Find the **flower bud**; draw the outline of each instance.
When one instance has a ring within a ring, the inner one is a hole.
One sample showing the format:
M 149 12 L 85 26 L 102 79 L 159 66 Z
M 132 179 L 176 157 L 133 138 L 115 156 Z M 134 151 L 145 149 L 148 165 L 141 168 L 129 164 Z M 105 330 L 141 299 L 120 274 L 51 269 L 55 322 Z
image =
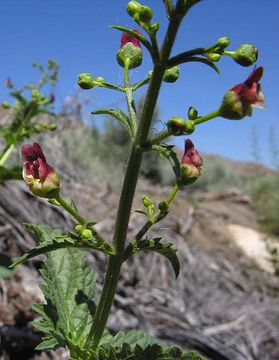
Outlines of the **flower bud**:
M 155 23 L 151 25 L 150 24 L 149 31 L 149 32 L 153 34 L 157 33 L 158 29 L 159 31 L 160 24 L 161 23 L 157 22 Z
M 125 68 L 125 64 L 128 64 L 129 69 L 135 68 L 141 65 L 142 61 L 142 52 L 140 42 L 138 39 L 132 36 L 125 32 L 123 32 L 121 38 L 121 46 L 117 53 L 117 60 L 119 65 Z M 141 33 L 137 30 L 133 30 L 139 33 Z
M 183 156 L 181 160 L 181 164 L 180 168 L 181 172 L 181 176 L 180 180 L 182 185 L 186 185 L 191 184 L 197 180 L 197 179 L 201 174 L 201 169 L 203 162 L 203 161 L 197 150 L 195 149 L 194 145 L 190 139 L 186 139 L 185 142 L 185 151 Z
M 81 233 L 82 238 L 86 240 L 88 240 L 92 239 L 92 231 L 89 229 L 83 229 L 83 231 Z
M 163 77 L 163 81 L 169 83 L 174 83 L 179 77 L 179 67 L 177 66 L 175 66 L 171 68 L 166 70 Z
M 261 86 L 259 82 L 263 74 L 263 67 L 255 68 L 248 78 L 242 83 L 236 85 L 229 90 L 224 96 L 221 106 L 219 110 L 219 115 L 225 118 L 236 120 L 240 120 L 246 116 L 251 116 L 252 114 L 253 107 L 262 107 L 260 106 L 264 101 L 264 97 L 261 90 Z
M 216 53 L 209 53 L 207 54 L 206 55 L 207 59 L 212 62 L 216 62 L 220 60 L 222 56 L 220 54 Z
M 250 44 L 243 44 L 233 52 L 232 53 L 232 57 L 234 61 L 241 65 L 245 67 L 252 65 L 257 61 L 258 55 L 258 49 L 254 46 Z
M 191 106 L 190 108 L 189 106 L 188 113 L 188 118 L 191 120 L 196 120 L 194 119 L 198 118 L 198 112 L 196 108 L 195 110 L 195 108 Z
M 3 101 L 1 105 L 4 109 L 9 109 L 11 106 L 9 102 L 5 101 Z
M 55 198 L 59 194 L 60 186 L 60 180 L 58 175 L 53 168 L 49 166 L 47 162 L 43 152 L 39 144 L 35 143 L 33 145 L 27 144 L 23 145 L 21 151 L 23 163 L 23 177 L 29 188 L 33 194 L 41 197 L 48 198 Z
M 218 47 L 224 50 L 225 48 L 229 46 L 230 42 L 230 41 L 229 37 L 222 37 L 218 39 L 217 43 Z
M 81 88 L 86 90 L 91 89 L 93 88 L 95 84 L 94 83 L 94 79 L 90 73 L 80 73 L 78 77 L 78 84 Z
M 102 77 L 98 77 L 94 80 L 99 83 L 104 83 L 105 81 L 106 80 Z
M 11 79 L 12 78 L 8 77 L 5 82 L 5 86 L 8 88 L 13 88 L 13 84 Z
M 147 6 L 141 5 L 138 14 L 138 18 L 139 22 L 141 22 L 147 25 L 149 25 L 151 20 L 152 20 L 153 14 L 153 12 L 151 8 Z
M 182 135 L 185 133 L 185 125 L 186 121 L 182 118 L 178 116 L 173 116 L 168 120 L 166 124 L 170 133 L 173 135 L 177 136 Z
M 139 12 L 141 5 L 141 4 L 134 0 L 130 1 L 127 5 L 127 10 L 128 14 L 132 17 Z
M 166 124 L 170 133 L 175 136 L 177 136 L 185 134 L 191 134 L 195 129 L 195 125 L 193 121 L 189 120 L 187 121 L 182 118 L 178 116 L 173 116 L 168 120 Z
M 50 103 L 54 103 L 55 101 L 55 96 L 53 93 L 51 94 L 49 99 Z

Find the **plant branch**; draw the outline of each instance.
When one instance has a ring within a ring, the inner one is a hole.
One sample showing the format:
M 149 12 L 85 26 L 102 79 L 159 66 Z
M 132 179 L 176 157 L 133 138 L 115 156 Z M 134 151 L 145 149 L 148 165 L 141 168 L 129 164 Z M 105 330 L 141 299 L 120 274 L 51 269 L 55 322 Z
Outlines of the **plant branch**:
M 15 145 L 13 144 L 11 144 L 7 146 L 3 152 L 0 157 L 0 166 L 4 166 L 4 164 L 12 153 L 13 150 Z
M 155 64 L 145 100 L 143 109 L 136 136 L 132 146 L 131 152 L 122 188 L 119 205 L 117 213 L 113 242 L 116 252 L 116 256 L 110 256 L 106 275 L 102 293 L 97 307 L 87 342 L 88 347 L 92 340 L 93 349 L 97 348 L 105 328 L 115 294 L 124 254 L 128 227 L 134 195 L 143 154 L 141 146 L 146 140 L 150 129 L 151 123 L 164 73 L 167 67 L 167 63 L 182 17 L 173 17 L 170 22 L 160 54 L 160 61 Z

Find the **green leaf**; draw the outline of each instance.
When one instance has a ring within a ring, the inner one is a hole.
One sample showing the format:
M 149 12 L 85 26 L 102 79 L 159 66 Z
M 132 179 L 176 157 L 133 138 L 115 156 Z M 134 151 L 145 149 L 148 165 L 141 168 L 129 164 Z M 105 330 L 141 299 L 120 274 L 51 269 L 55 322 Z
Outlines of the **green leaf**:
M 41 270 L 44 282 L 40 287 L 46 299 L 46 304 L 35 304 L 33 309 L 43 318 L 32 323 L 40 331 L 46 332 L 47 336 L 39 346 L 38 349 L 51 348 L 58 346 L 76 347 L 82 349 L 84 345 L 92 324 L 92 320 L 95 310 L 95 304 L 96 300 L 95 293 L 95 289 L 96 277 L 94 271 L 86 265 L 86 258 L 83 252 L 71 249 L 61 249 L 48 254 L 45 264 L 45 269 Z
M 176 253 L 177 251 L 175 244 L 170 242 L 166 243 L 161 243 L 162 238 L 156 238 L 151 240 L 147 239 L 138 241 L 136 244 L 132 244 L 128 245 L 125 251 L 124 258 L 126 259 L 139 251 L 152 251 L 162 255 L 170 261 L 176 277 L 178 277 L 180 270 L 180 265 L 179 260 Z
M 0 166 L 0 182 L 6 181 L 9 180 L 21 180 L 22 178 L 22 167 L 20 166 L 15 166 L 7 168 L 8 167 Z
M 180 162 L 177 157 L 177 154 L 172 150 L 174 146 L 172 145 L 154 145 L 153 144 L 152 149 L 158 152 L 162 157 L 167 159 L 170 163 L 174 172 L 176 179 L 179 179 L 181 175 L 180 172 Z
M 204 360 L 201 356 L 194 352 L 184 353 L 178 346 L 168 346 L 156 338 L 138 330 L 133 330 L 126 333 L 120 332 L 109 342 L 100 346 L 97 351 L 92 354 L 90 360 L 172 360 L 176 359 L 181 360 Z
M 66 248 L 89 248 L 95 250 L 101 251 L 107 254 L 115 253 L 114 252 L 110 244 L 103 242 L 98 241 L 93 237 L 92 239 L 88 240 L 83 239 L 82 237 L 75 234 L 71 233 L 62 234 L 59 229 L 53 230 L 47 225 L 24 224 L 24 227 L 31 231 L 38 237 L 40 244 L 14 261 L 10 268 L 12 269 L 16 266 L 22 263 L 27 261 L 36 256 L 44 254 L 51 252 L 55 250 Z
M 102 109 L 92 112 L 93 115 L 109 115 L 115 118 L 125 127 L 126 127 L 130 134 L 131 134 L 131 130 L 130 121 L 129 117 L 121 110 L 107 109 Z

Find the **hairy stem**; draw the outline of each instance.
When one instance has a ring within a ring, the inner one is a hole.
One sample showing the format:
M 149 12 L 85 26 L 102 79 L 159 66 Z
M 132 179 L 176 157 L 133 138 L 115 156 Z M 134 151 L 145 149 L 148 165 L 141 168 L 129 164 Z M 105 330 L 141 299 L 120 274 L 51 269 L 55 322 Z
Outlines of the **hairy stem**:
M 94 317 L 92 327 L 89 334 L 87 345 L 90 345 L 92 339 L 93 350 L 97 348 L 106 325 L 116 290 L 124 254 L 128 227 L 132 205 L 140 168 L 143 154 L 141 146 L 146 140 L 148 135 L 162 80 L 165 71 L 167 67 L 167 62 L 182 18 L 178 17 L 173 17 L 170 21 L 165 39 L 160 54 L 160 59 L 155 65 L 145 100 L 143 109 L 136 136 L 132 146 L 131 152 L 123 184 L 116 220 L 113 242 L 116 252 L 116 256 L 110 256 L 106 275 L 102 293 Z
M 13 150 L 15 145 L 13 144 L 11 144 L 7 146 L 0 157 L 0 166 L 4 166 L 4 164 L 12 153 Z

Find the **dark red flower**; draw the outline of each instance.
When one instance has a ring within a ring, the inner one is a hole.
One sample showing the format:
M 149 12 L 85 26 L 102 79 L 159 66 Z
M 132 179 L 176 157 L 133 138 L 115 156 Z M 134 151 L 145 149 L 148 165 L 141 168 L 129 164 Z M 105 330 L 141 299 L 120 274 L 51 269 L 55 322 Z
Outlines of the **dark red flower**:
M 51 198 L 55 197 L 58 193 L 60 188 L 60 181 L 58 176 L 54 169 L 50 166 L 48 164 L 45 157 L 43 152 L 39 144 L 35 143 L 33 145 L 29 144 L 23 145 L 21 150 L 23 165 L 23 177 L 25 181 L 28 185 L 31 191 L 36 195 L 43 197 Z
M 261 86 L 259 82 L 262 77 L 263 73 L 263 67 L 257 67 L 253 71 L 245 81 L 232 87 L 225 95 L 220 109 L 220 116 L 230 119 L 241 119 L 246 116 L 251 116 L 253 107 L 259 107 L 264 101 L 264 97 L 261 91 Z
M 135 47 L 140 48 L 141 48 L 140 41 L 136 38 L 129 34 L 125 32 L 123 32 L 121 38 L 121 48 L 122 48 L 128 43 L 132 43 Z M 140 31 L 136 29 L 133 29 L 133 31 L 138 32 L 136 33 L 140 34 Z
M 181 173 L 182 177 L 181 178 L 184 185 L 189 184 L 194 182 L 201 174 L 201 169 L 203 162 L 203 161 L 199 153 L 195 148 L 193 143 L 190 139 L 186 139 L 185 142 L 185 149 L 184 154 L 181 160 Z

